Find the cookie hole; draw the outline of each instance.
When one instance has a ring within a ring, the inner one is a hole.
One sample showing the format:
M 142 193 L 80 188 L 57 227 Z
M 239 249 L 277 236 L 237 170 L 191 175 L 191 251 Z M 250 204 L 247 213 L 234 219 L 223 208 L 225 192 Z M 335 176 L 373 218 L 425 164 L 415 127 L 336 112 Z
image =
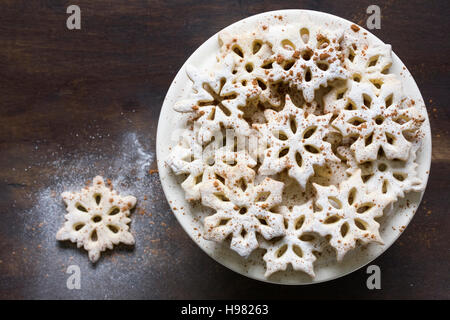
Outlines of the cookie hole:
M 305 80 L 306 82 L 310 82 L 312 79 L 312 74 L 310 68 L 308 68 L 305 75 Z
M 379 59 L 379 58 L 378 54 L 377 56 L 372 57 L 369 61 L 367 66 L 370 67 L 372 67 L 376 65 Z
M 354 117 L 352 118 L 347 122 L 354 126 L 358 126 L 366 122 L 365 120 L 358 117 Z
M 311 127 L 304 131 L 303 138 L 306 139 L 310 138 L 316 131 L 317 130 L 317 126 L 312 126 L 314 127 Z
M 361 80 L 361 76 L 358 74 L 354 74 L 353 77 L 353 81 L 358 82 L 362 81 Z
M 245 66 L 245 68 L 248 73 L 251 73 L 252 72 L 254 68 L 252 63 L 247 63 Z
M 330 42 L 327 38 L 322 35 L 319 34 L 317 37 L 318 42 L 317 43 L 317 48 L 320 49 L 324 49 L 328 46 Z
M 291 60 L 289 61 L 288 61 L 285 63 L 284 64 L 283 69 L 286 71 L 290 70 L 293 66 L 295 62 L 296 61 Z
M 295 134 L 297 130 L 297 122 L 295 118 L 293 117 L 292 116 L 289 120 L 290 124 L 290 128 L 292 132 L 293 133 Z
M 223 184 L 225 184 L 225 179 L 221 176 L 216 173 L 215 174 L 215 178 L 221 182 Z
M 99 205 L 102 198 L 103 197 L 99 194 L 97 194 L 93 197 L 95 197 L 95 201 L 97 205 Z
M 348 59 L 352 62 L 354 61 L 355 55 L 354 51 L 351 49 L 350 48 L 349 53 Z
M 295 51 L 295 46 L 289 39 L 285 39 L 281 41 L 281 44 L 284 49 L 292 51 Z
M 258 219 L 261 225 L 268 225 L 266 220 L 261 218 Z
M 99 215 L 97 215 L 93 217 L 92 220 L 94 223 L 98 223 L 98 222 L 102 221 L 102 217 Z
M 365 231 L 363 230 L 367 230 L 367 226 L 365 222 L 363 220 L 359 219 L 355 219 L 354 222 L 357 228 L 360 228 L 358 229 Z
M 286 149 L 283 149 L 279 152 L 278 157 L 281 158 L 287 155 L 289 151 L 289 148 L 284 148 Z
M 388 74 L 389 72 L 389 70 L 391 66 L 391 64 L 387 64 L 389 65 L 385 66 L 381 72 L 383 74 Z
M 356 194 L 357 191 L 356 188 L 352 188 L 349 193 L 348 196 L 348 204 L 351 205 L 353 204 Z
M 247 232 L 244 228 L 242 229 L 240 234 L 242 238 L 245 238 L 246 234 L 247 236 Z
M 296 229 L 294 230 L 299 230 L 303 225 L 305 220 L 305 216 L 302 216 L 300 217 L 296 220 L 294 228 Z
M 372 144 L 373 140 L 373 134 L 372 132 L 369 136 L 365 137 L 365 146 L 367 146 L 371 144 Z
M 241 209 L 240 207 L 239 214 L 243 215 L 247 213 L 248 211 L 249 210 L 245 207 L 242 207 Z
M 342 204 L 340 200 L 333 196 L 329 196 L 331 197 L 328 197 L 328 200 L 331 205 L 335 208 L 337 209 L 341 209 L 342 208 Z
M 357 109 L 354 103 L 352 102 L 354 101 L 348 101 L 348 102 L 344 109 L 347 110 L 355 110 Z
M 385 194 L 387 193 L 389 184 L 388 180 L 384 180 L 383 182 L 382 189 L 382 193 Z
M 289 223 L 288 219 L 284 218 L 286 219 L 283 219 L 284 228 L 287 229 L 289 228 Z
M 336 215 L 335 215 L 328 217 L 324 222 L 324 224 L 332 224 L 338 222 L 340 219 L 340 217 Z
M 387 108 L 392 105 L 393 101 L 393 94 L 390 94 L 385 100 L 386 108 Z
M 387 165 L 383 163 L 382 163 L 378 165 L 378 170 L 382 172 L 383 172 L 387 169 Z
M 370 81 L 377 89 L 381 89 L 382 84 L 383 86 L 383 81 L 379 79 L 374 79 L 376 80 L 370 80 Z
M 210 114 L 208 116 L 208 120 L 214 120 L 215 118 L 215 114 L 216 108 L 212 108 Z M 191 161 L 189 162 L 192 162 L 194 158 L 195 157 L 191 156 Z
M 231 219 L 221 219 L 219 222 L 218 226 L 223 226 L 227 224 Z
M 194 181 L 195 185 L 196 185 L 202 182 L 203 174 L 201 174 L 195 177 L 195 183 Z
M 370 108 L 372 103 L 372 99 L 369 95 L 365 94 L 363 94 L 363 101 L 364 105 L 368 108 Z
M 307 152 L 314 154 L 316 154 L 320 153 L 320 150 L 314 146 L 310 145 L 305 145 L 304 148 Z
M 395 137 L 392 135 L 388 133 L 385 133 L 386 138 L 388 143 L 389 144 L 393 145 L 395 141 Z
M 344 238 L 347 234 L 349 230 L 349 226 L 347 222 L 343 224 L 340 229 L 341 236 Z
M 271 61 L 264 63 L 261 67 L 261 68 L 266 69 L 272 69 L 273 67 L 273 61 Z
M 242 80 L 241 82 L 242 86 L 245 86 L 243 87 L 247 86 L 247 80 Z
M 219 200 L 224 202 L 228 202 L 230 201 L 228 197 L 227 197 L 222 193 L 214 193 L 214 194 Z
M 402 125 L 408 122 L 409 120 L 408 118 L 404 117 L 399 117 L 394 119 L 393 120 L 393 121 L 400 125 Z
M 364 170 L 362 171 L 367 170 L 371 170 L 372 168 L 373 163 L 371 161 L 367 161 L 365 162 L 364 162 L 360 164 L 362 169 Z
M 315 240 L 315 237 L 311 234 L 305 234 L 307 233 L 303 234 L 298 238 L 302 241 L 306 242 L 310 242 Z
M 246 191 L 248 186 L 247 185 L 246 181 L 242 178 L 238 181 L 238 185 L 240 189 L 244 192 Z
M 300 153 L 298 152 L 296 152 L 295 157 L 296 162 L 298 166 L 298 167 L 302 167 L 302 157 Z
M 317 66 L 320 70 L 324 71 L 327 71 L 329 67 L 330 66 L 326 63 L 320 62 L 318 64 L 317 62 Z
M 292 248 L 294 253 L 299 257 L 301 258 L 303 257 L 303 253 L 301 248 L 297 245 L 294 244 Z
M 107 225 L 107 226 L 109 229 L 110 230 L 114 233 L 118 233 L 119 232 L 119 228 L 115 226 L 110 224 L 111 225 Z
M 287 244 L 284 244 L 283 246 L 278 249 L 276 253 L 276 257 L 279 258 L 283 256 L 287 250 L 288 247 Z
M 262 41 L 258 40 L 254 40 L 252 46 L 252 53 L 255 54 L 261 49 L 262 45 Z
M 381 116 L 379 116 L 374 119 L 376 124 L 379 125 L 383 124 L 384 120 L 385 119 Z
M 270 195 L 270 192 L 259 192 L 257 195 L 256 202 L 263 202 L 267 200 Z
M 111 208 L 108 214 L 109 215 L 115 215 L 119 213 L 120 211 L 121 210 L 117 207 L 112 207 L 114 208 Z
M 257 80 L 258 85 L 261 89 L 262 90 L 266 90 L 267 86 L 262 80 L 258 79 Z
M 374 205 L 371 203 L 366 203 L 368 204 L 364 204 L 358 207 L 358 209 L 356 211 L 357 213 L 362 214 L 366 212 L 371 209 Z
M 374 175 L 372 174 L 368 174 L 366 175 L 361 175 L 361 178 L 364 183 L 365 183 Z
M 75 231 L 78 231 L 82 229 L 85 225 L 84 223 L 77 223 L 79 224 L 75 224 L 73 227 Z
M 305 50 L 304 50 L 301 55 L 303 60 L 308 61 L 310 60 L 313 54 L 313 51 L 309 49 Z
M 396 180 L 400 181 L 404 181 L 406 178 L 404 174 L 398 173 L 394 173 L 393 176 Z
M 83 205 L 79 204 L 77 204 L 76 207 L 79 211 L 85 212 L 89 212 L 88 211 Z
M 225 162 L 228 164 L 228 165 L 233 167 L 237 165 L 237 161 L 233 159 L 233 160 Z
M 309 30 L 306 28 L 301 28 L 300 31 L 300 35 L 302 40 L 306 45 L 309 41 Z
M 238 140 L 237 136 L 234 136 L 233 141 L 233 152 L 237 152 L 238 150 Z
M 235 53 L 242 58 L 244 57 L 243 51 L 242 50 L 238 45 L 234 45 L 232 49 L 234 53 Z
M 96 229 L 95 228 L 92 232 L 90 237 L 91 241 L 96 242 L 98 239 L 98 237 Z
M 286 141 L 288 138 L 286 134 L 284 132 L 280 131 L 281 132 L 275 132 L 274 135 L 276 138 L 282 141 Z
M 337 100 L 341 100 L 344 96 L 345 92 L 346 94 L 347 88 L 343 89 L 345 90 L 339 91 L 337 93 L 336 98 Z

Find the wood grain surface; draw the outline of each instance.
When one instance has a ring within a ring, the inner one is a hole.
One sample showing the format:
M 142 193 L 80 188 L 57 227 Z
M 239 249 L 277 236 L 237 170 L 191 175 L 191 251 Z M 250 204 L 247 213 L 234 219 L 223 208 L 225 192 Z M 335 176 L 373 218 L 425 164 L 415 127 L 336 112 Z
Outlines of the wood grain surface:
M 48 1 L 1 0 L 0 8 L 0 298 L 7 299 L 110 299 L 218 299 L 223 298 L 308 299 L 343 298 L 392 299 L 450 299 L 449 226 L 449 178 L 450 148 L 448 95 L 450 80 L 449 55 L 450 51 L 449 30 L 450 1 L 300 1 L 252 1 L 92 0 Z M 364 25 L 367 18 L 366 9 L 371 4 L 379 4 L 382 14 L 382 28 L 372 32 L 391 46 L 412 73 L 427 104 L 433 137 L 432 169 L 425 196 L 413 220 L 396 243 L 373 263 L 382 268 L 382 290 L 367 290 L 365 268 L 337 280 L 310 286 L 280 286 L 267 284 L 246 278 L 227 269 L 211 259 L 192 242 L 172 214 L 163 194 L 157 173 L 147 171 L 156 168 L 155 139 L 160 108 L 171 81 L 188 56 L 208 38 L 229 24 L 254 14 L 276 9 L 297 8 L 324 11 Z M 119 246 L 117 250 L 106 252 L 95 266 L 88 261 L 86 252 L 69 243 L 57 243 L 53 237 L 64 219 L 64 206 L 58 194 L 65 188 L 81 186 L 99 173 L 113 180 L 120 191 L 138 192 L 139 204 L 133 213 L 131 229 L 137 240 L 136 247 Z M 82 29 L 71 31 L 66 28 L 66 8 L 71 4 L 80 5 L 82 12 Z M 81 270 L 81 290 L 67 290 L 68 265 L 78 265 Z

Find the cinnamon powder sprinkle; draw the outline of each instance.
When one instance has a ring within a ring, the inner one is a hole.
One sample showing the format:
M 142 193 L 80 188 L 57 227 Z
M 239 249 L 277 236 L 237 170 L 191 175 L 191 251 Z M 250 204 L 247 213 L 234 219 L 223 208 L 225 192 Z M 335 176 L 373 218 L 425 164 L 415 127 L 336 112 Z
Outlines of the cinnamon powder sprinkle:
M 352 23 L 351 28 L 354 32 L 358 32 L 360 29 L 357 25 L 353 24 Z

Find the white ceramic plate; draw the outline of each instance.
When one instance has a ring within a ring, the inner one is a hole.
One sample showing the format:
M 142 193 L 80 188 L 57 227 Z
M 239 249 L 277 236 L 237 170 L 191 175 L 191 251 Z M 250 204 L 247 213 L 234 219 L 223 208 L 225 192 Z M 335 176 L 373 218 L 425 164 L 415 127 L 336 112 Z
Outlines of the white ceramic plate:
M 245 276 L 262 281 L 281 284 L 305 284 L 316 283 L 330 280 L 340 277 L 356 270 L 372 261 L 384 252 L 398 237 L 411 220 L 420 203 L 423 193 L 412 192 L 395 204 L 392 213 L 384 219 L 381 226 L 380 233 L 384 241 L 384 245 L 373 244 L 350 251 L 341 263 L 337 263 L 334 255 L 324 255 L 315 262 L 315 269 L 316 277 L 312 279 L 304 273 L 292 271 L 278 272 L 266 279 L 264 275 L 265 270 L 262 258 L 262 249 L 255 250 L 246 261 L 227 246 L 203 239 L 201 235 L 202 221 L 205 214 L 200 206 L 194 207 L 185 200 L 183 191 L 172 172 L 165 163 L 170 147 L 174 146 L 176 142 L 172 137 L 174 131 L 184 126 L 184 118 L 172 109 L 175 102 L 184 97 L 191 87 L 191 83 L 185 72 L 185 65 L 191 64 L 201 69 L 214 62 L 219 49 L 217 33 L 199 47 L 189 58 L 179 71 L 169 89 L 163 104 L 159 120 L 157 134 L 157 155 L 159 174 L 165 195 L 176 217 L 184 229 L 197 244 L 209 255 L 223 265 Z M 248 29 L 262 23 L 269 24 L 275 20 L 274 16 L 283 16 L 283 22 L 313 21 L 317 24 L 326 25 L 330 28 L 342 27 L 348 29 L 353 23 L 344 19 L 325 13 L 306 10 L 280 10 L 255 15 L 235 23 L 224 29 L 228 31 L 244 28 Z M 398 57 L 392 52 L 393 64 L 390 71 L 402 78 L 405 94 L 416 101 L 419 106 L 425 105 L 418 88 L 412 76 Z M 431 159 L 431 135 L 428 117 L 423 125 L 425 135 L 422 146 L 417 155 L 418 168 L 419 176 L 426 182 L 428 178 Z M 366 30 L 361 28 L 363 32 L 367 32 L 369 40 L 374 43 L 383 43 L 379 39 Z

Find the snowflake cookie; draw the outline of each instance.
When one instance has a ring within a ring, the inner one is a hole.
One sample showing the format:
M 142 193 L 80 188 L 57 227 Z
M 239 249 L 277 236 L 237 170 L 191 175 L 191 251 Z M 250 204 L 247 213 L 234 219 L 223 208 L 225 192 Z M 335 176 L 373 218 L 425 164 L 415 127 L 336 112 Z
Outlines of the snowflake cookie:
M 179 143 L 173 147 L 166 162 L 171 168 L 176 175 L 186 174 L 187 176 L 181 184 L 182 187 L 185 192 L 185 197 L 188 201 L 199 200 L 200 198 L 200 187 L 201 179 L 205 166 L 203 150 L 202 146 L 198 143 L 193 131 L 185 130 L 181 136 Z
M 314 222 L 304 231 L 315 232 L 324 237 L 329 236 L 331 246 L 337 251 L 337 260 L 341 261 L 347 252 L 355 247 L 357 239 L 365 244 L 372 242 L 383 243 L 379 233 L 379 223 L 374 219 L 382 216 L 384 208 L 394 201 L 394 198 L 383 197 L 379 197 L 378 193 L 374 192 L 369 193 L 361 177 L 361 170 L 357 169 L 351 177 L 341 183 L 337 187 L 333 185 L 329 186 L 313 185 L 317 192 L 316 206 L 320 209 L 314 215 Z
M 101 252 L 111 248 L 121 242 L 132 246 L 135 242 L 128 225 L 131 220 L 128 218 L 130 211 L 136 204 L 136 198 L 132 196 L 120 196 L 117 192 L 106 186 L 102 177 L 96 176 L 93 181 L 92 186 L 87 186 L 79 192 L 63 192 L 62 197 L 67 206 L 64 225 L 56 234 L 56 240 L 69 240 L 88 251 L 90 261 L 95 262 L 99 259 Z
M 267 140 L 269 147 L 264 153 L 264 159 L 259 171 L 260 174 L 267 175 L 271 175 L 282 171 L 287 168 L 289 175 L 296 179 L 304 189 L 310 176 L 314 175 L 314 166 L 320 166 L 324 165 L 326 161 L 337 162 L 341 161 L 334 154 L 331 148 L 331 144 L 323 140 L 329 131 L 329 124 L 332 114 L 317 116 L 310 114 L 295 106 L 287 95 L 285 105 L 283 111 L 277 112 L 270 109 L 265 111 L 265 115 L 268 121 L 266 124 L 254 125 L 262 134 Z
M 343 147 L 338 147 L 338 153 L 345 158 L 349 167 L 348 172 L 351 173 L 361 168 L 361 175 L 367 187 L 369 192 L 377 192 L 381 196 L 387 196 L 396 200 L 400 197 L 404 197 L 406 193 L 413 191 L 421 191 L 425 188 L 423 182 L 418 175 L 417 169 L 418 165 L 415 162 L 417 149 L 417 145 L 414 145 L 409 156 L 407 161 L 395 160 L 389 160 L 384 156 L 380 156 L 377 160 L 373 161 L 365 162 L 361 164 L 357 162 L 349 148 Z
M 258 247 L 256 232 L 260 233 L 267 240 L 284 234 L 283 225 L 283 217 L 279 214 L 272 212 L 272 208 L 281 203 L 284 183 L 267 178 L 259 183 L 255 182 L 255 173 L 252 167 L 256 166 L 256 162 L 243 152 L 239 152 L 232 163 L 218 162 L 205 170 L 204 181 L 201 186 L 202 204 L 214 209 L 216 213 L 204 219 L 205 239 L 221 242 L 231 235 L 231 248 L 243 257 L 248 257 L 252 251 Z
M 286 26 L 278 26 L 270 29 L 267 39 L 272 45 L 274 53 L 272 57 L 272 69 L 270 70 L 269 77 L 269 82 L 287 82 L 290 86 L 302 91 L 304 98 L 307 102 L 313 102 L 315 95 L 315 91 L 321 86 L 326 87 L 330 81 L 347 78 L 348 73 L 342 64 L 341 58 L 342 54 L 339 43 L 341 35 L 330 32 L 326 32 L 315 27 L 305 28 L 299 25 Z
M 340 131 L 344 137 L 355 137 L 356 141 L 350 146 L 356 158 L 359 163 L 376 160 L 381 147 L 388 159 L 398 159 L 406 161 L 409 155 L 412 144 L 405 136 L 406 133 L 413 133 L 417 131 L 425 118 L 420 110 L 416 108 L 413 104 L 404 102 L 402 93 L 401 82 L 396 79 L 392 79 L 389 85 L 383 85 L 379 94 L 375 94 L 369 85 L 353 86 L 348 96 L 358 104 L 354 105 L 350 104 L 349 108 L 340 110 L 338 117 L 331 124 Z
M 314 271 L 313 264 L 316 259 L 314 252 L 320 252 L 320 241 L 311 234 L 306 233 L 304 230 L 309 227 L 313 220 L 313 202 L 311 200 L 302 205 L 296 206 L 290 209 L 284 205 L 279 209 L 284 219 L 285 233 L 284 237 L 274 243 L 262 242 L 261 247 L 267 250 L 263 258 L 266 263 L 266 271 L 265 276 L 267 277 L 276 272 L 285 270 L 290 263 L 295 271 L 302 271 L 313 277 L 315 276 Z
M 187 98 L 176 103 L 173 110 L 184 113 L 190 113 L 198 130 L 198 137 L 199 143 L 203 144 L 209 142 L 216 132 L 220 131 L 221 125 L 227 128 L 232 128 L 236 130 L 238 134 L 248 136 L 250 133 L 250 128 L 247 122 L 243 118 L 243 112 L 239 107 L 245 107 L 248 101 L 252 100 L 260 94 L 261 90 L 256 80 L 250 82 L 238 75 L 233 74 L 235 62 L 231 54 L 222 61 L 216 69 L 209 72 L 203 72 L 191 65 L 186 66 L 186 72 L 188 76 L 193 83 L 192 90 Z

